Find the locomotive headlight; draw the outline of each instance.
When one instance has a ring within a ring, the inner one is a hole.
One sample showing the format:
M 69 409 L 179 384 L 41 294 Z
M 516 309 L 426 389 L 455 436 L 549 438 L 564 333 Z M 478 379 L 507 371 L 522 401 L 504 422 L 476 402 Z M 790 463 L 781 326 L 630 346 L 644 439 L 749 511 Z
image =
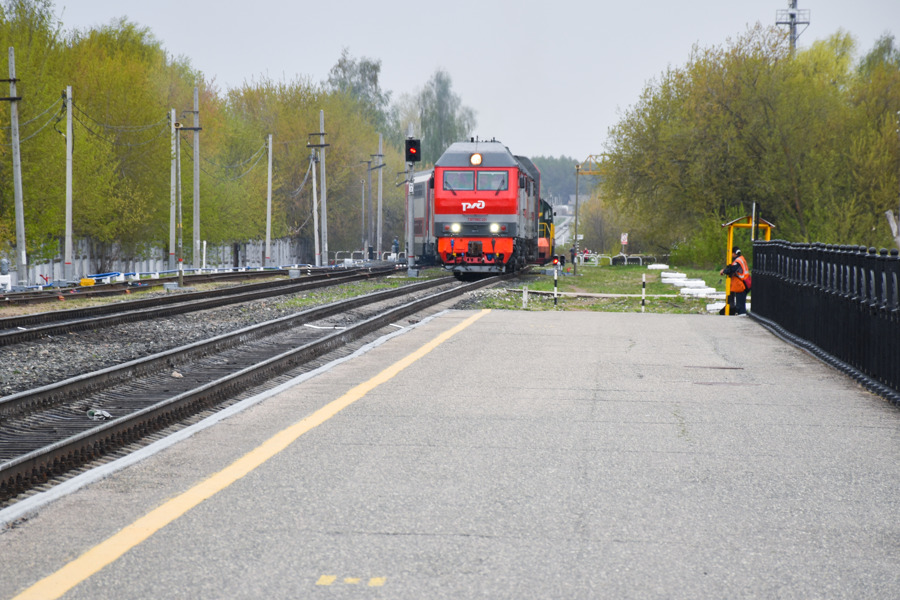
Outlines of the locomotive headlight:
M 498 233 L 500 230 L 500 225 L 496 223 L 492 223 L 489 228 L 491 233 Z
M 450 227 L 451 232 L 455 233 L 459 233 L 461 230 L 461 225 L 458 223 L 452 223 Z
M 470 164 L 474 166 L 479 166 L 482 162 L 482 155 L 478 153 L 473 153 L 470 157 Z

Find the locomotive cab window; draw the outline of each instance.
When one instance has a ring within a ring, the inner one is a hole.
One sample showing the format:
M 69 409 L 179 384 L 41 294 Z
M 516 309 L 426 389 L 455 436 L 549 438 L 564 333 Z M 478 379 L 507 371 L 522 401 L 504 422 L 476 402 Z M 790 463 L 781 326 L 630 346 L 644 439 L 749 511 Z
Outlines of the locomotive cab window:
M 443 175 L 443 189 L 453 191 L 469 191 L 474 190 L 474 171 L 445 171 Z
M 508 173 L 504 171 L 479 171 L 477 179 L 477 189 L 481 191 L 500 191 L 508 189 Z

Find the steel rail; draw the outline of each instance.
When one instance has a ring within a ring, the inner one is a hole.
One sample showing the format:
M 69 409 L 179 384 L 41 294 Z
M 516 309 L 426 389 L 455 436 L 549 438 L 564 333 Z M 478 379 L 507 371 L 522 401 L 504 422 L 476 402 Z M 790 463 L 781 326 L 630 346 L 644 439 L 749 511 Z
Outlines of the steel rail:
M 11 497 L 30 487 L 158 430 L 162 429 L 194 413 L 274 377 L 411 314 L 508 277 L 500 276 L 458 286 L 404 304 L 292 350 L 267 359 L 254 366 L 246 368 L 135 412 L 95 427 L 42 449 L 36 450 L 0 465 L 0 498 Z M 284 328 L 284 318 L 273 321 L 280 330 Z M 407 293 L 412 285 L 385 292 L 401 291 Z M 339 310 L 347 310 L 347 301 L 330 305 L 342 305 Z M 432 281 L 420 284 L 421 288 L 436 284 Z M 249 332 L 243 330 L 232 335 L 239 337 Z M 118 370 L 127 371 L 133 367 L 122 365 Z M 79 378 L 79 385 L 90 384 L 83 380 Z M 97 373 L 98 377 L 105 379 L 106 374 Z M 384 292 L 366 295 L 371 298 Z
M 237 293 L 297 284 L 298 279 L 280 279 L 280 280 L 255 283 L 204 291 L 191 291 L 186 293 L 133 300 L 93 306 L 81 307 L 0 318 L 0 330 L 32 326 L 69 319 L 83 318 L 97 315 L 112 314 L 132 308 L 144 308 L 181 302 L 191 299 L 211 298 Z M 302 277 L 303 283 L 348 275 L 357 272 L 356 270 L 346 270 L 341 272 L 321 273 Z M 73 299 L 83 298 L 83 296 L 77 296 Z
M 357 269 L 310 274 L 301 279 L 283 279 L 204 291 L 194 291 L 173 295 L 168 295 L 87 307 L 82 307 L 0 318 L 0 330 L 31 326 L 68 319 L 82 318 L 97 315 L 112 314 L 133 308 L 144 308 L 182 302 L 192 299 L 200 299 L 239 294 L 244 291 L 253 291 L 337 278 L 341 278 L 362 272 Z M 390 273 L 391 268 L 365 272 Z
M 11 416 L 25 414 L 45 409 L 133 378 L 146 375 L 240 345 L 304 323 L 318 320 L 376 302 L 424 290 L 448 283 L 447 277 L 379 291 L 316 307 L 203 340 L 48 385 L 0 398 L 0 421 Z
M 177 281 L 177 275 L 168 277 L 132 282 L 124 282 L 102 283 L 89 286 L 62 287 L 56 288 L 49 286 L 46 290 L 34 291 L 0 293 L 0 306 L 24 305 L 54 302 L 63 299 L 71 299 L 101 297 L 127 294 L 134 290 L 139 290 L 162 286 L 166 283 Z M 187 286 L 210 282 L 231 281 L 276 276 L 287 276 L 290 269 L 236 271 L 217 273 L 205 273 L 183 276 L 183 283 Z M 297 269 L 309 272 L 324 272 L 323 268 L 303 266 Z
M 390 273 L 393 269 L 358 272 L 342 276 L 321 276 L 312 281 L 306 279 L 300 282 L 289 280 L 184 294 L 145 299 L 94 307 L 89 307 L 67 311 L 56 311 L 0 320 L 0 329 L 7 329 L 0 334 L 0 346 L 15 344 L 47 336 L 94 329 L 143 320 L 147 320 L 281 295 L 285 295 L 311 289 L 362 280 Z M 52 323 L 23 329 L 29 323 Z M 64 321 L 67 317 L 74 320 Z

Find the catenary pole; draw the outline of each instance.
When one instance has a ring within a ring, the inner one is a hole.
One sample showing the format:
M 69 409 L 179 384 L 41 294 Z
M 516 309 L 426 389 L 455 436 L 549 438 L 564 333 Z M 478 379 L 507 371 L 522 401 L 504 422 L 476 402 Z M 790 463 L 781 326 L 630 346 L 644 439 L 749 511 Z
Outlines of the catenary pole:
M 176 112 L 174 108 L 170 112 L 171 152 L 170 181 L 170 216 L 169 239 L 169 247 L 168 270 L 171 271 L 175 269 L 176 245 L 176 218 L 177 196 L 177 173 L 176 164 L 177 156 L 176 135 L 178 135 L 176 128 Z
M 574 245 L 576 258 L 573 261 L 573 275 L 577 275 L 577 261 L 580 256 L 578 242 L 578 220 L 579 198 L 579 175 L 581 167 L 580 163 L 575 165 L 576 177 L 575 211 L 574 238 Z
M 361 247 L 364 254 L 367 243 L 366 242 L 366 180 L 361 178 Z
M 379 133 L 378 154 L 378 184 L 377 207 L 377 226 L 376 243 L 377 257 L 381 258 L 383 248 L 382 244 L 383 228 L 383 167 L 384 163 L 383 152 L 383 135 Z
M 73 242 L 72 238 L 73 234 L 73 141 L 72 86 L 66 86 L 66 113 L 67 117 L 66 128 L 66 189 L 65 222 L 64 275 L 64 279 L 68 280 L 72 279 Z
M 27 284 L 27 263 L 26 242 L 24 220 L 24 210 L 21 167 L 20 145 L 18 115 L 18 101 L 16 85 L 16 77 L 14 47 L 9 47 L 9 76 L 10 92 L 12 149 L 14 192 L 16 233 L 16 242 L 18 254 L 17 263 L 18 285 L 23 286 Z
M 363 235 L 364 240 L 362 249 L 364 261 L 370 259 L 374 246 L 373 227 L 372 228 L 374 217 L 372 207 L 372 179 L 371 175 L 374 158 L 369 159 L 371 160 L 361 162 L 366 165 L 366 177 L 363 181 L 364 190 L 362 211 Z
M 199 87 L 195 87 L 193 98 L 193 187 L 193 240 L 192 261 L 195 268 L 200 268 L 200 140 L 199 95 Z
M 368 161 L 367 170 L 368 200 L 367 204 L 368 216 L 367 245 L 365 249 L 366 253 L 366 258 L 370 260 L 373 259 L 374 243 L 374 222 L 373 199 L 371 161 Z
M 325 121 L 324 110 L 320 110 L 320 142 L 319 154 L 321 162 L 321 195 L 322 217 L 322 256 L 325 262 L 325 266 L 329 264 L 328 255 L 328 230 L 327 207 L 327 185 L 326 172 L 325 149 Z
M 180 156 L 181 136 L 180 132 L 176 132 L 176 161 L 177 183 L 177 260 L 178 286 L 179 288 L 183 286 L 184 259 L 183 246 L 183 217 L 182 170 Z
M 272 173 L 273 157 L 272 146 L 273 134 L 269 134 L 267 138 L 268 158 L 268 178 L 267 193 L 266 216 L 266 229 L 265 252 L 265 258 L 263 262 L 263 266 L 268 266 L 268 263 L 271 259 L 271 230 L 272 196 Z
M 314 240 L 315 266 L 321 266 L 320 241 L 319 229 L 317 192 L 316 183 L 316 149 L 312 147 L 310 156 L 311 168 L 312 190 L 312 202 L 314 233 Z

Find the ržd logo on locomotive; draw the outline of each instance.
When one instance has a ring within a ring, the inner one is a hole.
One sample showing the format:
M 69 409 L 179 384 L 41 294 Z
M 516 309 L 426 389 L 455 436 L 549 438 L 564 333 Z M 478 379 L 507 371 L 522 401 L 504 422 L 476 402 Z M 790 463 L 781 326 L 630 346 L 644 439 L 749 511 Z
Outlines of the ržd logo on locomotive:
M 479 200 L 479 201 L 471 203 L 466 202 L 462 202 L 462 211 L 465 212 L 472 209 L 484 209 L 486 205 L 485 200 Z

